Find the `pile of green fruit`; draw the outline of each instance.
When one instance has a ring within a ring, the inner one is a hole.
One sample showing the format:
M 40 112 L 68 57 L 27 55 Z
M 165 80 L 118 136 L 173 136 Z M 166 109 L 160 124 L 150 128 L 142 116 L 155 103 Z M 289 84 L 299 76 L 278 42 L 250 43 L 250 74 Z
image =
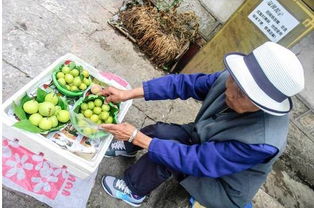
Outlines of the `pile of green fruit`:
M 58 130 L 64 126 L 70 119 L 70 113 L 69 113 L 66 101 L 65 101 L 54 93 L 48 93 L 38 87 L 37 94 L 36 98 L 31 98 L 26 95 L 21 99 L 21 103 L 17 106 L 14 102 L 14 112 L 16 116 L 20 119 L 14 126 L 34 133 L 46 133 L 54 130 Z
M 70 91 L 83 91 L 87 89 L 87 88 L 91 83 L 89 72 L 81 67 L 83 66 L 78 66 L 72 61 L 67 60 L 64 64 L 60 66 L 59 72 L 56 73 L 56 77 L 59 84 L 65 88 Z
M 30 115 L 29 120 L 32 124 L 44 130 L 49 130 L 54 127 L 58 126 L 59 122 L 64 123 L 68 122 L 70 118 L 70 113 L 66 110 L 62 110 L 60 106 L 57 106 L 58 102 L 58 97 L 57 95 L 53 93 L 48 93 L 45 98 L 45 102 L 41 103 L 39 103 L 35 100 L 31 100 L 24 103 L 23 107 L 24 111 Z
M 81 114 L 85 117 L 89 119 L 93 122 L 97 124 L 101 124 L 104 123 L 109 124 L 113 123 L 113 118 L 114 117 L 110 116 L 110 106 L 102 101 L 102 100 L 98 98 L 93 101 L 83 102 L 80 106 Z
M 71 111 L 71 120 L 73 125 L 79 133 L 83 134 L 91 139 L 96 138 L 100 138 L 107 135 L 109 134 L 99 129 L 98 125 L 102 124 L 106 124 L 117 123 L 117 117 L 119 110 L 119 105 L 114 104 L 105 102 L 105 97 L 93 94 L 89 94 L 89 91 L 87 97 L 83 97 L 76 102 L 73 108 L 73 114 Z

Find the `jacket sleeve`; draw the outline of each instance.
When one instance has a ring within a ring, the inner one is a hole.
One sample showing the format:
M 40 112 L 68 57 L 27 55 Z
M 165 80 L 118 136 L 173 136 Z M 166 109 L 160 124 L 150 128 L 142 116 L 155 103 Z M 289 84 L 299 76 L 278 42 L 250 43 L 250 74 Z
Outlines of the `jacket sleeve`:
M 222 72 L 218 72 L 211 74 L 200 74 L 202 73 L 194 74 L 187 74 L 169 75 L 151 80 L 143 83 L 144 95 L 145 100 L 157 100 L 174 99 L 179 98 L 183 100 L 187 99 L 191 97 L 200 100 L 204 99 L 208 91 L 212 85 L 221 73 Z
M 257 144 L 251 145 L 242 143 L 237 141 L 219 142 L 206 142 L 201 144 L 189 145 L 182 144 L 172 140 L 162 140 L 154 137 L 149 147 L 149 152 L 148 152 L 150 159 L 157 163 L 162 164 L 176 171 L 189 175 L 201 177 L 210 177 L 215 178 L 234 173 L 247 169 L 259 163 L 262 163 L 270 159 L 277 154 L 278 149 L 272 146 L 264 144 Z

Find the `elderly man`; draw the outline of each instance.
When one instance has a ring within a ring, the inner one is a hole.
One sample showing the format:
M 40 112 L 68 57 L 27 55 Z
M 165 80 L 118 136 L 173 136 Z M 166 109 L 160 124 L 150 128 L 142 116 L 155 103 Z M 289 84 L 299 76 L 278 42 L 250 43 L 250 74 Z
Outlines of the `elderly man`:
M 253 197 L 264 182 L 274 163 L 284 150 L 288 131 L 288 113 L 292 108 L 291 96 L 300 92 L 304 86 L 304 78 L 302 65 L 294 54 L 289 50 L 275 43 L 266 42 L 248 55 L 240 53 L 229 53 L 223 58 L 227 70 L 211 74 L 190 74 L 170 75 L 144 82 L 142 87 L 124 91 L 110 87 L 102 91 L 103 95 L 107 96 L 107 101 L 119 102 L 134 98 L 144 97 L 145 100 L 184 99 L 192 97 L 204 102 L 194 122 L 182 125 L 157 122 L 138 131 L 135 127 L 127 123 L 113 125 L 109 124 L 101 126 L 107 131 L 111 132 L 117 140 L 113 142 L 107 152 L 107 156 L 134 156 L 139 149 L 143 148 L 149 151 L 127 170 L 122 179 L 111 176 L 103 176 L 102 183 L 104 190 L 113 197 L 121 199 L 134 206 L 140 206 L 143 201 L 148 194 L 171 176 L 176 177 L 193 198 L 206 207 L 221 208 L 244 207 L 251 202 Z

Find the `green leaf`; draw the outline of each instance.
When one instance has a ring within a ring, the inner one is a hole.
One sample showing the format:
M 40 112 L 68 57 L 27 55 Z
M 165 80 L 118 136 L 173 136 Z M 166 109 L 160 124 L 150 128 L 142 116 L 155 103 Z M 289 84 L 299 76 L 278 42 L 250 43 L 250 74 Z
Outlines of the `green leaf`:
M 107 104 L 110 106 L 110 113 L 114 114 L 114 113 L 119 111 L 119 108 L 115 105 L 111 103 Z
M 16 105 L 15 101 L 14 103 L 13 101 L 13 107 L 14 113 L 20 120 L 27 119 L 26 113 L 25 112 L 23 109 L 22 105 Z
M 59 97 L 58 100 L 58 106 L 60 106 L 62 110 L 67 110 L 68 109 L 68 105 L 66 100 L 62 97 Z
M 113 123 L 117 124 L 118 122 L 117 118 L 119 111 L 119 104 L 117 104 L 117 105 L 110 102 L 110 103 L 107 104 L 110 106 L 110 114 L 113 118 Z
M 32 100 L 31 96 L 30 98 L 26 93 L 25 96 L 23 96 L 20 102 L 20 106 L 23 106 L 25 102 L 26 103 L 28 101 Z
M 82 96 L 77 102 L 76 100 L 74 107 L 73 106 L 73 110 L 75 113 L 79 113 L 81 103 L 82 104 L 84 100 L 84 99 Z
M 102 100 L 103 101 L 104 100 L 103 96 L 93 95 L 94 94 L 87 96 L 84 100 L 84 102 L 92 101 L 98 98 Z
M 53 71 L 57 71 L 57 72 L 62 70 L 62 67 L 65 65 L 63 64 L 58 64 L 54 69 Z
M 81 66 L 76 66 L 76 69 L 79 69 L 77 70 L 82 71 L 83 69 L 83 67 Z
M 163 65 L 162 68 L 163 70 L 168 72 L 170 70 L 169 66 L 167 66 Z
M 38 88 L 37 91 L 37 97 L 36 98 L 37 102 L 41 103 L 45 101 L 45 97 L 48 93 L 40 88 Z
M 12 125 L 20 129 L 21 129 L 34 133 L 41 133 L 42 131 L 41 129 L 31 123 L 29 120 L 25 119 L 15 123 L 16 124 Z
M 74 61 L 71 61 L 69 65 L 68 65 L 70 69 L 74 69 L 76 65 Z
M 82 81 L 83 81 L 84 77 L 83 73 L 82 75 L 81 73 L 79 76 Z

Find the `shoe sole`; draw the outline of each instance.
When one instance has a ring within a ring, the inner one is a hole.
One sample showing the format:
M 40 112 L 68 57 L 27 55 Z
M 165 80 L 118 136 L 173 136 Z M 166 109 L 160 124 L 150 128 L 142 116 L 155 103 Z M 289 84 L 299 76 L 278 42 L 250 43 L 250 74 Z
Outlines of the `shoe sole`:
M 142 204 L 137 205 L 139 204 L 134 204 L 126 200 L 114 197 L 108 190 L 107 192 L 107 190 L 103 183 L 104 179 L 105 176 L 103 176 L 101 180 L 101 184 L 106 193 L 112 197 L 116 199 L 117 199 L 121 200 L 134 207 L 140 207 L 141 205 Z

